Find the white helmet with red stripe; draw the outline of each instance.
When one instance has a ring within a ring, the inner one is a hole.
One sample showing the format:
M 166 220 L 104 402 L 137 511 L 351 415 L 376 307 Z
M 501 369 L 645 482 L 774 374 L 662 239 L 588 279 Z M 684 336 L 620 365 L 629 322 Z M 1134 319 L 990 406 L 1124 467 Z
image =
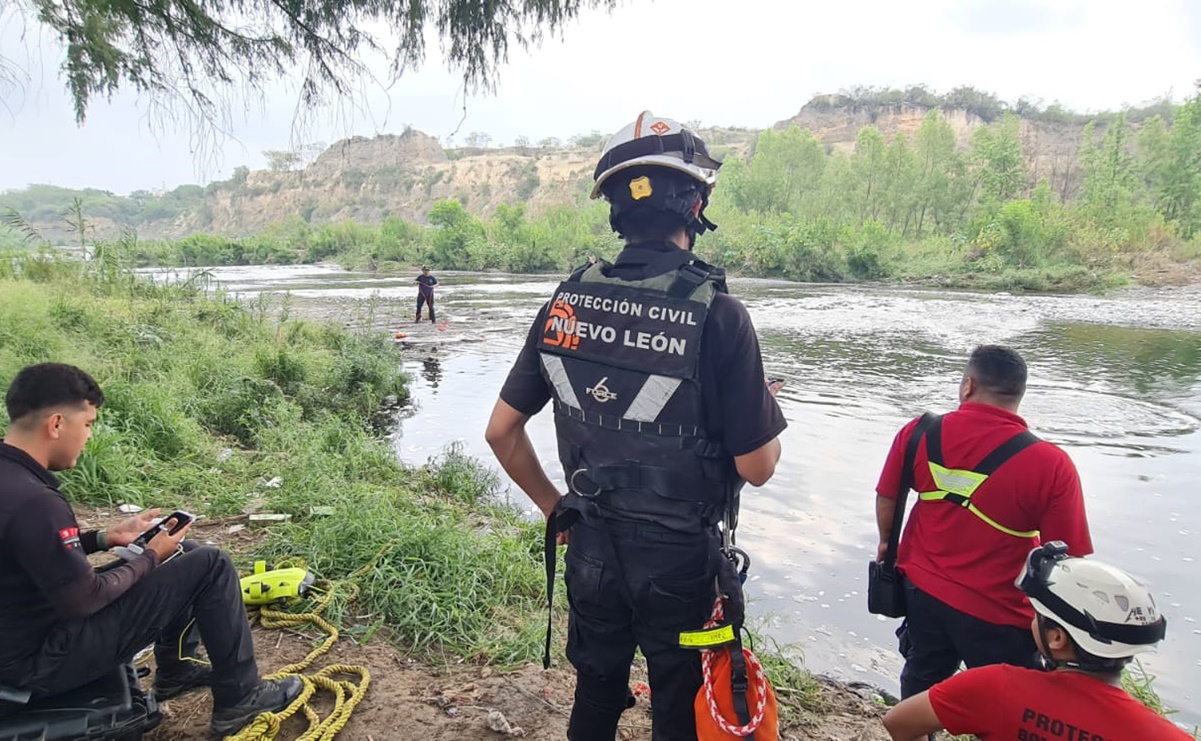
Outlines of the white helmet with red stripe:
M 703 141 L 688 129 L 673 119 L 654 116 L 650 111 L 643 111 L 634 122 L 626 126 L 608 139 L 594 173 L 595 185 L 591 194 L 592 199 L 601 198 L 606 181 L 615 174 L 632 167 L 643 166 L 658 166 L 673 169 L 689 176 L 702 184 L 706 198 L 715 186 L 717 171 L 721 164 L 710 156 Z

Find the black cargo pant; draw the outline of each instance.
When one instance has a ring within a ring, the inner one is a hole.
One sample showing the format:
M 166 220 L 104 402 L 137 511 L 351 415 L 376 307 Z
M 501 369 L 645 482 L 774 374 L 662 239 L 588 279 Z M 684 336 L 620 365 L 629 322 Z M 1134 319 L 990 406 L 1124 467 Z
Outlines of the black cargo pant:
M 424 291 L 420 291 L 417 298 L 416 321 L 420 321 L 424 304 L 428 303 L 429 307 L 430 322 L 435 322 L 435 312 L 434 295 L 431 291 L 427 297 Z
M 901 676 L 901 695 L 903 699 L 920 693 L 952 676 L 958 669 L 961 661 L 969 668 L 1003 663 L 1028 668 L 1038 668 L 1037 649 L 1030 629 L 990 623 L 961 612 L 920 590 L 906 579 L 907 616 L 897 634 L 900 640 L 900 652 L 906 659 Z
M 118 599 L 90 617 L 60 623 L 51 630 L 33 664 L 30 681 L 26 686 L 37 698 L 62 693 L 96 680 L 153 642 L 158 672 L 179 671 L 187 655 L 194 653 L 193 623 L 212 663 L 212 691 L 215 707 L 232 707 L 257 687 L 259 677 L 249 625 L 240 592 L 239 576 L 227 552 L 185 540 L 185 552 L 151 571 Z
M 652 741 L 694 740 L 696 736 L 693 701 L 702 683 L 700 652 L 678 647 L 679 632 L 700 629 L 710 616 L 715 597 L 715 579 L 720 559 L 720 543 L 716 532 L 683 533 L 655 525 L 604 521 L 608 539 L 596 520 L 584 518 L 573 525 L 566 555 L 565 581 L 570 608 L 567 656 L 577 671 L 577 685 L 568 731 L 571 741 L 613 741 L 621 713 L 628 707 L 630 666 L 637 645 L 647 661 L 653 713 Z

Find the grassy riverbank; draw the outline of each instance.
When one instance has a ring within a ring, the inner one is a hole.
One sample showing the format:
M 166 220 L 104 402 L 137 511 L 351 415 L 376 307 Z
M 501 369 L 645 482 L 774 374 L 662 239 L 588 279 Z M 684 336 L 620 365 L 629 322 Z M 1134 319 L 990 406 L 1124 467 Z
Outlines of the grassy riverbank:
M 744 213 L 718 200 L 711 215 L 723 228 L 699 240 L 697 254 L 736 275 L 783 278 L 804 282 L 899 282 L 967 289 L 1065 293 L 1098 291 L 1130 284 L 1157 285 L 1196 282 L 1201 276 L 1201 242 L 1181 240 L 1169 231 L 1146 227 L 1137 239 L 1096 231 L 1070 210 L 1051 202 L 1035 208 L 1009 208 L 984 216 L 964 234 L 907 238 L 874 223 L 856 226 L 776 214 Z M 195 233 L 177 241 L 147 241 L 129 237 L 102 245 L 117 259 L 130 266 L 212 266 L 266 264 L 307 264 L 329 259 L 348 269 L 387 273 L 411 271 L 424 262 L 437 269 L 496 270 L 524 273 L 564 272 L 593 254 L 612 260 L 621 248 L 608 226 L 603 204 L 589 204 L 528 219 L 521 207 L 503 210 L 489 220 L 480 220 L 452 201 L 435 204 L 442 220 L 427 228 L 391 217 L 381 224 L 361 224 L 349 221 L 312 227 L 298 219 L 246 238 Z
M 63 473 L 64 489 L 73 502 L 99 512 L 121 503 L 188 509 L 210 518 L 239 514 L 249 507 L 293 516 L 290 523 L 274 526 L 237 560 L 299 558 L 325 579 L 340 579 L 374 560 L 375 566 L 357 581 L 359 593 L 352 607 L 337 599 L 329 614 L 352 637 L 388 641 L 408 658 L 436 666 L 468 661 L 502 668 L 537 660 L 545 617 L 540 528 L 493 498 L 495 475 L 453 449 L 419 469 L 402 466 L 385 440 L 387 408 L 408 398 L 397 349 L 386 339 L 356 336 L 343 329 L 270 314 L 188 285 L 156 286 L 97 260 L 85 263 L 9 255 L 0 260 L 0 384 L 6 386 L 20 366 L 49 359 L 86 367 L 103 384 L 107 397 L 90 444 L 76 469 Z M 782 660 L 775 660 L 772 673 L 788 691 L 798 720 L 821 706 L 813 678 Z M 562 627 L 556 641 L 561 661 Z M 313 507 L 333 508 L 314 516 Z
M 272 530 L 259 555 L 301 557 L 325 578 L 342 578 L 391 546 L 361 585 L 360 603 L 400 643 L 420 654 L 512 662 L 524 659 L 536 645 L 542 598 L 539 533 L 512 510 L 494 505 L 487 496 L 494 483 L 473 461 L 452 452 L 430 467 L 402 468 L 374 423 L 383 404 L 408 398 L 398 353 L 386 339 L 355 336 L 337 328 L 269 315 L 193 288 L 153 286 L 93 265 L 25 259 L 14 264 L 0 260 L 0 383 L 6 385 L 21 365 L 51 359 L 81 365 L 97 377 L 107 394 L 94 437 L 77 469 L 64 473 L 65 488 L 74 502 L 110 506 L 120 503 L 187 508 L 210 517 L 240 512 L 248 505 L 293 516 L 292 523 Z M 313 506 L 332 506 L 333 516 L 311 517 Z M 279 477 L 278 489 L 262 485 Z
M 323 578 L 341 580 L 370 562 L 375 566 L 356 582 L 360 591 L 352 606 L 340 596 L 329 613 L 349 637 L 370 646 L 387 640 L 386 655 L 398 662 L 430 668 L 466 663 L 486 667 L 517 667 L 538 659 L 545 616 L 540 529 L 491 497 L 497 482 L 486 468 L 453 450 L 420 469 L 402 466 L 385 440 L 388 408 L 408 398 L 398 352 L 389 340 L 355 335 L 340 327 L 314 324 L 207 293 L 196 285 L 161 286 L 135 278 L 101 252 L 89 263 L 0 255 L 0 386 L 28 363 L 51 360 L 80 364 L 98 378 L 108 395 L 91 443 L 77 468 L 63 474 L 67 497 L 98 512 L 122 503 L 187 509 L 213 519 L 244 512 L 248 507 L 291 515 L 293 519 L 249 540 L 237 560 L 299 558 Z M 756 642 L 785 707 L 789 738 L 807 738 L 805 729 L 846 716 L 855 717 L 869 739 L 879 732 L 877 705 L 818 682 L 767 641 Z M 560 695 L 569 698 L 569 674 L 550 674 Z M 376 704 L 388 705 L 389 686 L 380 683 L 370 690 Z M 560 666 L 563 631 L 555 633 Z M 545 738 L 560 738 L 556 725 Z M 560 590 L 559 618 L 565 614 Z

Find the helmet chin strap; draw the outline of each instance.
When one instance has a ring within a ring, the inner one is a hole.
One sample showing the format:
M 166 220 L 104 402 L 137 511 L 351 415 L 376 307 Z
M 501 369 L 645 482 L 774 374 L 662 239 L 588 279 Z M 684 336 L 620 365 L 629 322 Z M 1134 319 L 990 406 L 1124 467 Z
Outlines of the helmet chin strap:
M 696 237 L 706 231 L 716 231 L 718 226 L 705 216 L 704 211 L 708 204 L 708 198 L 707 194 L 702 194 L 701 198 L 701 202 L 695 214 L 686 226 L 686 231 L 688 238 L 690 252 L 695 246 Z
M 1061 668 L 1072 669 L 1078 671 L 1102 674 L 1111 674 L 1121 671 L 1121 667 L 1099 661 L 1091 661 L 1086 659 L 1064 660 L 1057 660 L 1048 655 L 1050 650 L 1048 639 L 1048 632 L 1043 615 L 1037 614 L 1037 620 L 1040 642 L 1039 658 L 1045 669 L 1051 671 Z M 1082 653 L 1077 645 L 1077 654 Z
M 1048 635 L 1043 616 L 1040 613 L 1037 617 L 1037 624 L 1039 633 L 1038 652 L 1038 656 L 1045 670 L 1053 670 L 1059 667 L 1059 663 L 1049 656 Z

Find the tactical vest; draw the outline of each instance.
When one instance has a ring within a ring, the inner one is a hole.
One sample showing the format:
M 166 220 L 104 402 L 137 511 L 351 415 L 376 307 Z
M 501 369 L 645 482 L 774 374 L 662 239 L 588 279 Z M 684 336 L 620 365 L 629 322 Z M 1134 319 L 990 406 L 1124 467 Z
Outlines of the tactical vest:
M 941 430 L 942 416 L 937 416 L 925 432 L 929 471 L 935 483 L 936 491 L 919 492 L 920 502 L 946 501 L 964 508 L 994 529 L 1017 538 L 1032 539 L 1038 537 L 1039 531 L 1019 531 L 1005 526 L 983 512 L 972 500 L 973 495 L 986 480 L 1002 465 L 1026 448 L 1041 440 L 1026 429 L 1010 438 L 987 456 L 973 469 L 952 469 L 945 466 L 941 443 Z
M 538 343 L 542 372 L 552 393 L 559 452 L 569 490 L 564 506 L 623 518 L 652 521 L 674 529 L 689 530 L 718 521 L 741 485 L 732 459 L 718 442 L 707 439 L 699 365 L 705 320 L 715 293 L 725 291 L 724 273 L 682 251 L 662 257 L 669 270 L 642 280 L 622 280 L 608 276 L 610 265 L 602 261 L 580 269 L 555 289 Z

